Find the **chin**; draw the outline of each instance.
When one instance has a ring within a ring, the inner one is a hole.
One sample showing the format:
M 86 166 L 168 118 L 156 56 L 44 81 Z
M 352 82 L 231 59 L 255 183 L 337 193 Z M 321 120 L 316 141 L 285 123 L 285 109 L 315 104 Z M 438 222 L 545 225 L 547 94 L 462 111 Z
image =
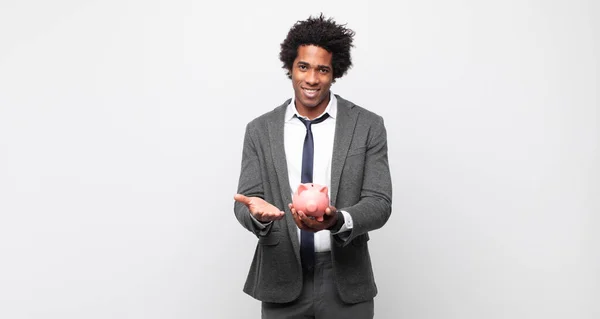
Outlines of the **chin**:
M 309 108 L 314 108 L 321 104 L 322 103 L 324 99 L 317 99 L 316 101 L 311 99 L 312 100 L 301 100 L 302 104 Z

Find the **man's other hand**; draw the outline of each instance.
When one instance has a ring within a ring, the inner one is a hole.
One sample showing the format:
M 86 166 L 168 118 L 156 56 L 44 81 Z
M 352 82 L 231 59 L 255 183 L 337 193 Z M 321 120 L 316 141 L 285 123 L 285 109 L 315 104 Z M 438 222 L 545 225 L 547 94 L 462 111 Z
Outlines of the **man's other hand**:
M 247 206 L 250 212 L 254 218 L 261 222 L 267 223 L 268 222 L 281 219 L 284 217 L 284 212 L 280 210 L 276 207 L 262 199 L 258 197 L 248 197 L 241 194 L 236 194 L 233 199 Z

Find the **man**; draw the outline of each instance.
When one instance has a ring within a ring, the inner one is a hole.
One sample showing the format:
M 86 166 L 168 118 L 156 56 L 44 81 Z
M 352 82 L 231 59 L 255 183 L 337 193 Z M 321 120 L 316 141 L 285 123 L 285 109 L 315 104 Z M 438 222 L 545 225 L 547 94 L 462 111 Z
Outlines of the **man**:
M 262 302 L 262 318 L 373 318 L 374 308 L 373 298 L 377 293 L 367 243 L 369 239 L 368 232 L 383 227 L 391 213 L 392 188 L 387 156 L 386 132 L 382 118 L 329 91 L 334 79 L 341 78 L 352 65 L 350 53 L 355 32 L 321 16 L 297 22 L 290 30 L 281 47 L 280 58 L 293 84 L 294 96 L 275 109 L 251 121 L 246 127 L 238 192 L 235 196 L 234 212 L 240 224 L 257 236 L 258 242 L 244 289 L 246 293 Z M 328 187 L 331 206 L 327 208 L 322 222 L 294 209 L 291 196 L 301 183 L 317 183 Z

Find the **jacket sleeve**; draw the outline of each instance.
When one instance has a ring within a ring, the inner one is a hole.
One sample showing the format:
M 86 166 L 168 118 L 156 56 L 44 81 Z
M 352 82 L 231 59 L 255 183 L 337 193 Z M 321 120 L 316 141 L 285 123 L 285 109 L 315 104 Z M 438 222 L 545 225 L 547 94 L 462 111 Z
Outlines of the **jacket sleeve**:
M 241 168 L 237 191 L 237 193 L 250 197 L 259 197 L 264 199 L 263 185 L 260 170 L 260 161 L 256 147 L 253 139 L 252 122 L 246 126 L 243 146 Z M 268 234 L 271 228 L 272 223 L 263 225 L 259 225 L 257 221 L 253 219 L 249 210 L 245 204 L 234 201 L 234 214 L 242 226 L 257 236 L 264 236 Z
M 387 146 L 387 135 L 384 123 L 382 117 L 378 116 L 377 120 L 372 127 L 367 143 L 363 173 L 363 180 L 360 195 L 360 199 L 356 204 L 349 207 L 340 208 L 348 213 L 352 216 L 353 227 L 349 237 L 344 240 L 340 238 L 335 238 L 338 243 L 344 246 L 351 242 L 353 239 L 368 232 L 382 227 L 387 221 L 391 215 L 392 193 L 391 177 L 389 168 Z

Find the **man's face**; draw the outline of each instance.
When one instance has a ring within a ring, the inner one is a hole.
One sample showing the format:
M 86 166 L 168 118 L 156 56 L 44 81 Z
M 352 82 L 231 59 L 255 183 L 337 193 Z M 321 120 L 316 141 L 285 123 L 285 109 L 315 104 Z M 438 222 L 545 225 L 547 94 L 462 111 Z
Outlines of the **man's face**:
M 306 116 L 311 115 L 316 116 L 320 114 L 312 114 L 316 111 L 322 112 L 326 107 L 329 101 L 329 92 L 333 79 L 332 54 L 324 49 L 314 45 L 303 45 L 298 48 L 298 54 L 292 66 L 292 80 L 295 93 L 296 107 L 299 113 Z

